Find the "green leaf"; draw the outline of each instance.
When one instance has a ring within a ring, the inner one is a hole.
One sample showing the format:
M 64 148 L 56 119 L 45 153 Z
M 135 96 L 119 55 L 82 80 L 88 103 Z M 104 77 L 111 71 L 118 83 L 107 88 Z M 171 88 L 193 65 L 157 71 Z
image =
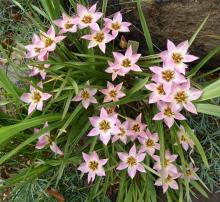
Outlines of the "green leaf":
M 196 104 L 197 110 L 199 113 L 202 113 L 215 116 L 218 117 L 220 117 L 220 106 L 216 105 L 208 104 Z
M 202 101 L 215 98 L 218 97 L 220 97 L 220 79 L 218 79 L 218 80 L 212 83 L 203 89 L 203 93 L 201 97 L 198 101 Z
M 197 36 L 204 26 L 207 21 L 209 17 L 209 15 L 206 16 L 208 17 L 206 17 L 198 28 L 189 41 L 189 46 L 191 46 Z
M 152 54 L 154 53 L 152 40 L 151 37 L 146 21 L 141 7 L 141 0 L 138 0 L 137 2 L 137 6 L 139 17 L 142 27 L 144 34 L 145 39 L 148 47 L 149 53 Z
M 138 79 L 138 82 L 125 94 L 128 96 L 133 94 L 143 88 L 148 81 L 149 80 L 149 76 L 148 76 L 144 79 Z
M 45 123 L 46 121 L 50 122 L 59 120 L 61 119 L 61 115 L 59 114 L 51 114 L 47 115 L 42 115 L 34 118 L 28 119 L 25 120 L 17 124 L 12 125 L 8 126 L 7 126 L 0 128 L 0 145 L 4 143 L 6 141 L 10 139 L 20 132 L 26 129 L 30 129 L 30 128 L 38 126 Z

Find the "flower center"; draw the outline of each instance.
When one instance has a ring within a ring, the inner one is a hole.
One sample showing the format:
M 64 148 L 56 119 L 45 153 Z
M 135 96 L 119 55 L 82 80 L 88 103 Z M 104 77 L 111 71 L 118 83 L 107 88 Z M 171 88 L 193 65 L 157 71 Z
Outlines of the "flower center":
M 107 113 L 109 114 L 113 114 L 115 107 L 109 107 L 111 108 L 107 108 Z
M 167 167 L 170 163 L 170 161 L 169 160 L 165 158 L 164 161 L 164 167 Z
M 174 71 L 170 70 L 164 70 L 166 71 L 162 71 L 162 78 L 168 82 L 172 79 L 174 78 Z
M 187 169 L 185 175 L 187 176 L 191 176 L 192 174 L 192 170 L 191 169 Z
M 110 123 L 108 121 L 104 120 L 100 122 L 99 125 L 99 129 L 104 131 L 105 132 L 110 129 Z
M 93 171 L 97 170 L 98 168 L 99 163 L 98 162 L 93 160 L 94 161 L 90 161 L 88 166 L 90 170 L 91 169 Z
M 35 103 L 39 103 L 41 99 L 41 94 L 39 92 L 35 91 L 33 94 L 33 100 Z
M 127 58 L 123 60 L 122 61 L 122 66 L 126 68 L 131 67 L 131 61 Z
M 117 22 L 113 23 L 112 24 L 112 29 L 117 30 L 119 30 L 121 27 L 121 23 Z
M 38 53 L 39 53 L 41 49 L 39 48 L 34 48 L 35 52 Z
M 154 144 L 154 140 L 150 139 L 148 139 L 145 143 L 146 147 L 152 147 L 156 144 Z
M 158 86 L 157 85 L 157 89 L 156 87 L 158 94 L 163 95 L 165 95 L 165 92 L 162 84 Z
M 168 175 L 165 180 L 165 183 L 171 182 L 172 180 L 172 176 Z
M 186 140 L 187 140 L 185 135 L 183 133 L 181 136 L 181 141 L 186 142 Z
M 104 39 L 104 33 L 102 32 L 97 32 L 94 37 L 94 39 L 96 42 L 101 43 Z
M 84 15 L 81 21 L 86 24 L 90 24 L 91 23 L 93 18 L 92 17 L 90 14 L 86 14 L 88 15 Z
M 37 67 L 38 69 L 42 71 L 46 69 L 45 68 L 44 64 L 39 64 Z
M 69 22 L 68 21 L 65 25 L 66 30 L 67 29 L 71 29 L 73 26 L 73 24 Z
M 133 124 L 132 130 L 136 132 L 140 132 L 140 125 L 139 124 L 135 124 L 134 126 Z
M 174 63 L 179 64 L 182 62 L 183 58 L 181 54 L 179 53 L 173 53 L 172 58 L 174 62 Z
M 125 129 L 121 127 L 119 127 L 120 133 L 118 135 L 122 137 L 123 136 L 125 136 Z
M 128 166 L 132 167 L 136 165 L 137 165 L 137 161 L 136 160 L 133 156 L 129 156 L 127 159 L 127 162 Z
M 168 116 L 169 117 L 173 116 L 174 115 L 174 111 L 173 113 L 170 107 L 167 107 L 164 111 L 164 115 Z
M 115 98 L 117 95 L 117 91 L 115 90 L 111 90 L 109 93 L 110 97 Z
M 45 46 L 48 47 L 52 45 L 54 41 L 50 38 L 46 38 L 45 42 Z
M 90 95 L 88 91 L 87 90 L 83 90 L 81 94 L 81 98 L 84 100 L 86 100 L 90 98 Z
M 187 99 L 187 96 L 185 92 L 184 91 L 180 91 L 176 93 L 175 97 L 174 97 L 177 103 L 186 103 Z

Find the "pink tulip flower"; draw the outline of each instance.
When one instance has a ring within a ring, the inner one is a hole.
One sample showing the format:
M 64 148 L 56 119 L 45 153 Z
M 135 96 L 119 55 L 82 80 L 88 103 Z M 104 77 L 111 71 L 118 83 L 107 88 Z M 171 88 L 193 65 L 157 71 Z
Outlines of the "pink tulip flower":
M 75 33 L 77 30 L 77 22 L 78 22 L 76 17 L 67 15 L 68 14 L 64 13 L 62 15 L 62 19 L 55 20 L 54 23 L 57 26 L 61 28 L 60 32 L 58 33 L 61 34 L 68 32 Z
M 92 48 L 96 46 L 99 46 L 100 50 L 104 53 L 105 53 L 106 47 L 106 43 L 108 43 L 114 39 L 114 37 L 107 32 L 110 32 L 105 30 L 105 29 L 100 30 L 100 28 L 99 28 L 97 29 L 95 30 L 97 31 L 91 31 L 93 32 L 89 35 L 85 35 L 80 38 L 82 38 L 90 41 L 88 47 L 88 48 Z
M 43 92 L 35 88 L 31 85 L 30 86 L 30 93 L 25 93 L 21 96 L 21 100 L 26 103 L 31 104 L 29 105 L 28 114 L 31 114 L 35 108 L 36 109 L 42 111 L 43 107 L 43 101 L 48 100 L 52 95 L 47 93 L 43 93 Z M 43 86 L 42 82 L 40 82 L 36 85 L 40 88 L 43 89 Z
M 192 101 L 196 100 L 202 95 L 202 91 L 197 89 L 193 88 L 190 87 L 190 81 L 188 80 L 187 82 L 182 84 L 183 85 L 173 85 L 172 95 L 173 103 L 178 107 L 181 109 L 184 107 L 186 110 L 192 113 L 197 114 L 197 110 L 195 106 L 192 102 Z
M 178 128 L 181 129 L 177 132 L 180 143 L 186 152 L 189 148 L 190 146 L 193 150 L 194 146 L 194 142 L 193 141 L 186 132 L 184 127 L 182 125 Z
M 181 72 L 179 73 L 185 74 L 185 69 L 189 67 L 184 63 L 192 62 L 198 59 L 196 56 L 188 54 L 188 51 L 189 45 L 188 41 L 185 41 L 175 46 L 175 44 L 169 40 L 167 42 L 167 50 L 160 53 L 160 55 L 161 59 L 165 62 L 172 62 L 175 67 L 176 71 Z
M 82 5 L 81 4 L 77 4 L 77 20 L 79 28 L 82 29 L 88 27 L 89 27 L 93 30 L 99 30 L 99 25 L 98 27 L 97 21 L 101 18 L 103 14 L 100 12 L 96 12 L 96 4 L 95 4 L 88 9 Z
M 156 82 L 157 83 L 159 83 L 163 84 L 164 91 L 169 94 L 171 90 L 172 84 L 174 83 L 176 84 L 180 84 L 186 82 L 186 81 L 185 77 L 175 70 L 173 65 L 170 63 L 163 63 L 163 68 L 156 66 L 150 67 L 150 69 L 154 74 L 152 78 L 152 80 Z
M 94 116 L 89 118 L 90 122 L 94 128 L 89 132 L 88 136 L 95 136 L 100 135 L 99 137 L 103 144 L 107 145 L 111 137 L 111 135 L 115 135 L 119 133 L 120 133 L 120 131 L 118 127 L 116 126 L 117 118 L 117 114 L 112 116 L 109 116 L 107 112 L 104 108 L 103 109 L 102 107 L 99 118 L 98 116 Z
M 113 17 L 113 19 L 105 18 L 104 17 L 105 24 L 105 28 L 107 28 L 107 29 L 112 31 L 112 35 L 115 37 L 117 37 L 118 33 L 121 32 L 129 32 L 130 30 L 129 31 L 129 26 L 132 24 L 128 22 L 122 22 L 122 16 L 120 12 L 117 12 Z
M 145 131 L 144 131 L 147 126 L 146 124 L 142 123 L 142 114 L 140 113 L 136 118 L 136 120 L 129 120 L 129 136 L 132 141 L 133 141 L 137 138 L 142 135 L 145 135 Z
M 95 151 L 93 151 L 90 155 L 85 153 L 82 153 L 84 161 L 78 168 L 82 173 L 88 173 L 88 184 L 91 180 L 92 183 L 95 179 L 95 176 L 105 176 L 105 172 L 103 166 L 107 163 L 108 159 L 99 159 L 99 157 Z
M 85 109 L 87 109 L 91 103 L 97 103 L 97 101 L 95 97 L 94 98 L 95 93 L 96 95 L 97 89 L 91 88 L 84 88 L 83 90 L 79 91 L 78 95 L 76 95 L 73 99 L 73 101 L 82 101 L 82 104 Z M 87 83 L 88 87 L 90 85 L 88 81 Z
M 105 96 L 103 103 L 104 102 L 108 102 L 112 101 L 115 102 L 119 100 L 121 98 L 125 96 L 125 92 L 124 94 L 121 90 L 123 83 L 121 83 L 115 86 L 112 83 L 108 82 L 107 83 L 107 88 L 105 89 L 100 90 L 100 92 L 102 92 Z
M 146 135 L 140 135 L 139 139 L 138 137 L 140 143 L 141 143 L 142 146 L 141 147 L 139 152 L 147 152 L 150 156 L 154 155 L 155 151 L 160 149 L 160 144 L 158 143 L 159 139 L 158 135 L 157 133 L 153 133 L 153 135 L 148 129 L 145 134 Z
M 130 150 L 128 154 L 123 152 L 119 152 L 117 153 L 119 157 L 122 162 L 120 163 L 116 169 L 118 170 L 122 170 L 127 168 L 128 170 L 128 175 L 133 179 L 136 174 L 137 171 L 145 173 L 146 172 L 144 167 L 141 162 L 143 161 L 146 155 L 145 153 L 137 153 L 135 144 L 133 145 Z
M 160 101 L 157 103 L 158 109 L 159 107 L 160 112 L 153 117 L 153 120 L 164 120 L 165 124 L 170 128 L 174 123 L 174 119 L 181 120 L 185 120 L 186 118 L 181 114 L 180 113 L 180 109 L 175 105 L 171 103 L 167 103 Z
M 42 149 L 47 145 L 49 145 L 50 149 L 56 154 L 58 154 L 62 156 L 64 155 L 64 154 L 57 145 L 52 139 L 50 136 L 50 132 L 46 132 L 45 134 L 41 135 L 38 139 L 38 141 L 35 147 L 37 149 Z M 48 123 L 47 122 L 45 123 L 43 128 L 47 128 L 48 127 Z M 35 133 L 39 132 L 39 129 L 35 129 Z

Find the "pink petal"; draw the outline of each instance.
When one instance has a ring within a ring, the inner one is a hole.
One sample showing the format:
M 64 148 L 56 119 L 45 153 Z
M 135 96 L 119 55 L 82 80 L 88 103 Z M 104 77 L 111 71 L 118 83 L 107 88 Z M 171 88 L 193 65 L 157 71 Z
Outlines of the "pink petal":
M 146 155 L 146 153 L 141 153 L 139 154 L 138 154 L 136 158 L 137 160 L 137 162 L 139 162 L 143 161 Z
M 170 129 L 171 127 L 174 123 L 174 119 L 172 118 L 166 117 L 164 120 L 165 123 Z
M 88 173 L 89 171 L 89 170 L 86 163 L 83 163 L 76 169 L 79 170 L 83 173 Z
M 31 95 L 30 93 L 24 93 L 20 98 L 23 102 L 27 103 L 31 103 L 32 102 Z
M 197 110 L 195 106 L 192 102 L 186 102 L 188 103 L 184 103 L 183 105 L 186 110 L 192 113 L 197 114 Z
M 101 141 L 102 141 L 104 145 L 107 145 L 111 137 L 111 135 L 109 134 L 100 134 L 100 137 L 99 137 Z
M 160 112 L 154 116 L 153 119 L 154 120 L 161 120 L 165 117 L 164 116 L 162 112 Z
M 127 168 L 128 167 L 127 163 L 123 162 L 121 162 L 116 169 L 118 170 L 122 170 Z
M 106 47 L 105 43 L 101 43 L 98 45 L 100 49 L 104 54 L 105 52 Z
M 42 98 L 43 100 L 47 100 L 53 95 L 46 93 L 42 93 Z
M 87 136 L 95 136 L 99 135 L 99 132 L 97 128 L 93 128 L 88 134 Z
M 64 154 L 56 144 L 55 142 L 52 142 L 52 145 L 50 145 L 51 150 L 55 153 L 60 155 L 63 156 Z
M 141 172 L 145 173 L 146 171 L 143 165 L 142 164 L 138 164 L 137 166 L 137 170 Z
M 193 55 L 185 55 L 183 61 L 184 62 L 192 62 L 198 59 L 199 58 Z
M 120 160 L 125 162 L 127 160 L 128 154 L 123 152 L 117 152 L 118 155 Z
M 80 17 L 84 15 L 84 13 L 88 12 L 87 11 L 86 7 L 82 6 L 84 5 L 78 4 L 77 5 L 77 13 Z
M 90 160 L 90 156 L 87 154 L 83 152 L 82 151 L 83 158 L 86 162 Z
M 173 189 L 178 190 L 178 185 L 176 181 L 174 180 L 168 185 Z
M 188 40 L 184 41 L 177 45 L 177 47 L 180 51 L 181 49 L 181 53 L 182 51 L 185 55 L 187 53 L 189 46 Z
M 40 101 L 37 105 L 37 107 L 36 108 L 40 111 L 42 111 L 43 107 L 43 101 Z
M 176 50 L 176 46 L 175 45 L 172 41 L 168 40 L 167 43 L 167 48 L 169 52 L 172 52 Z
M 116 13 L 115 14 L 113 17 L 113 21 L 123 22 L 122 21 L 122 16 L 120 12 L 120 11 Z
M 48 35 L 52 38 L 56 37 L 55 36 L 55 30 L 53 26 L 51 26 L 47 32 Z
M 130 167 L 128 167 L 128 175 L 133 179 L 136 174 L 136 168 Z
M 39 139 L 35 147 L 36 149 L 40 149 L 44 148 L 48 143 L 47 138 L 44 134 L 44 136 L 39 137 Z
M 103 168 L 101 166 L 101 168 L 97 170 L 96 174 L 99 176 L 105 176 L 105 172 Z
M 32 102 L 29 107 L 28 110 L 28 114 L 31 114 L 33 112 L 37 105 L 36 103 Z

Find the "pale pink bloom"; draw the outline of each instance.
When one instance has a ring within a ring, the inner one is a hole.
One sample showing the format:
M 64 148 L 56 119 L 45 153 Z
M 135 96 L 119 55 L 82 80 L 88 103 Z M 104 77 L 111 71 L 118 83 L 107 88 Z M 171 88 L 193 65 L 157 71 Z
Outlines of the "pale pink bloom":
M 96 4 L 95 4 L 88 9 L 82 5 L 81 4 L 77 4 L 77 19 L 79 28 L 82 29 L 88 27 L 89 27 L 93 30 L 99 30 L 99 25 L 98 27 L 97 21 L 102 17 L 103 13 L 99 12 L 96 12 Z
M 184 127 L 182 125 L 178 128 L 181 129 L 177 132 L 179 139 L 180 143 L 186 152 L 189 148 L 190 146 L 193 150 L 194 144 L 194 142 L 193 141 L 186 132 Z
M 181 43 L 176 46 L 175 45 L 174 43 L 168 40 L 167 43 L 167 50 L 160 53 L 160 56 L 163 61 L 166 62 L 166 61 L 171 62 L 174 64 L 176 70 L 181 73 L 184 74 L 185 74 L 185 69 L 189 67 L 184 63 L 186 63 L 191 62 L 199 58 L 195 56 L 188 54 L 188 51 L 189 45 L 188 41 L 185 41 Z
M 76 95 L 73 99 L 73 101 L 82 101 L 82 104 L 85 109 L 87 109 L 90 104 L 93 103 L 97 103 L 97 101 L 95 97 L 94 98 L 95 93 L 96 95 L 97 89 L 91 88 L 84 88 L 83 90 L 79 91 L 78 95 Z M 88 87 L 90 85 L 88 81 L 87 83 Z
M 113 136 L 112 141 L 113 143 L 119 140 L 125 144 L 127 144 L 128 138 L 128 133 L 129 121 L 125 121 L 122 123 L 118 120 L 117 119 L 116 125 L 119 129 L 121 131 L 117 134 Z
M 28 114 L 30 114 L 35 109 L 42 111 L 43 107 L 43 101 L 48 100 L 52 95 L 47 93 L 43 93 L 43 92 L 35 88 L 31 85 L 30 86 L 30 93 L 25 93 L 21 96 L 21 100 L 26 103 L 31 104 L 29 105 Z M 43 89 L 43 85 L 42 82 L 40 82 L 36 85 L 41 89 Z
M 173 103 L 178 107 L 181 109 L 184 107 L 186 110 L 192 113 L 197 114 L 197 110 L 195 106 L 192 102 L 192 101 L 196 100 L 202 95 L 202 91 L 194 88 L 192 87 L 190 87 L 190 81 L 188 80 L 187 82 L 180 85 L 173 85 L 172 89 L 172 95 Z
M 182 175 L 179 173 L 170 173 L 166 175 L 161 174 L 161 177 L 160 178 L 156 180 L 155 185 L 158 186 L 162 186 L 163 190 L 163 194 L 164 193 L 168 190 L 169 187 L 175 190 L 178 190 L 179 186 L 178 188 L 178 183 L 174 180 L 180 177 Z
M 172 83 L 179 84 L 186 82 L 186 81 L 185 77 L 174 69 L 174 66 L 170 63 L 164 62 L 162 68 L 157 66 L 150 67 L 150 69 L 154 74 L 152 78 L 152 80 L 156 82 L 156 83 L 160 83 L 163 84 L 164 91 L 169 94 L 171 90 L 172 84 L 174 84 Z
M 198 178 L 195 173 L 200 169 L 196 167 L 195 168 L 191 162 L 189 165 L 185 170 L 185 172 L 183 171 L 183 173 L 181 177 L 184 178 L 192 180 L 198 180 Z M 182 168 L 181 166 L 182 170 L 184 169 Z
M 104 29 L 100 30 L 100 28 L 99 28 L 95 31 L 91 31 L 93 32 L 89 35 L 85 35 L 80 38 L 82 38 L 90 41 L 88 47 L 88 48 L 92 48 L 96 46 L 99 46 L 100 50 L 104 53 L 105 53 L 106 45 L 106 43 L 108 43 L 114 39 L 114 37 L 108 33 L 109 32 Z
M 63 40 L 66 37 L 64 36 L 60 36 L 62 35 L 56 36 L 54 27 L 52 25 L 47 32 L 47 33 L 41 31 L 40 34 L 41 41 L 43 42 L 43 48 L 42 48 L 38 57 L 41 58 L 42 58 L 49 52 L 53 52 L 56 48 L 56 44 Z
M 38 139 L 38 141 L 35 147 L 37 149 L 42 149 L 47 145 L 49 145 L 50 149 L 55 153 L 61 155 L 61 156 L 64 155 L 64 154 L 57 145 L 52 139 L 50 136 L 50 132 L 46 132 L 45 134 L 41 135 Z M 47 128 L 48 126 L 48 122 L 45 123 L 43 128 Z M 39 132 L 39 129 L 35 129 L 35 133 Z
M 115 135 L 119 133 L 120 131 L 118 127 L 116 126 L 117 118 L 117 114 L 112 116 L 109 116 L 107 112 L 104 108 L 102 108 L 100 114 L 100 116 L 94 116 L 89 118 L 91 124 L 94 128 L 89 132 L 88 136 L 95 136 L 99 135 L 100 140 L 104 143 L 103 144 L 107 145 L 111 137 L 111 135 Z
M 43 80 L 45 80 L 47 74 L 46 69 L 50 67 L 50 65 L 48 64 L 38 64 L 34 65 L 30 65 L 28 66 L 31 70 L 30 76 L 33 76 L 40 75 Z
M 136 118 L 136 120 L 129 120 L 129 136 L 132 141 L 133 141 L 141 135 L 144 135 L 145 133 L 145 131 L 144 131 L 147 126 L 146 124 L 142 123 L 142 114 L 140 113 Z
M 116 66 L 117 63 L 114 63 L 110 61 L 108 61 L 109 67 L 104 71 L 111 74 L 112 74 L 112 81 L 114 81 L 118 75 L 120 76 L 124 76 L 123 75 L 122 73 L 121 75 L 118 69 L 116 69 L 117 64 Z
M 91 180 L 93 182 L 95 180 L 95 176 L 105 176 L 105 172 L 103 166 L 107 163 L 108 159 L 99 159 L 99 157 L 95 151 L 93 151 L 90 155 L 85 153 L 82 153 L 84 161 L 77 169 L 79 170 L 83 173 L 88 173 L 88 184 Z
M 105 18 L 104 17 L 105 24 L 105 28 L 107 28 L 107 29 L 112 31 L 112 35 L 115 37 L 117 36 L 119 32 L 129 32 L 130 30 L 129 31 L 129 26 L 132 24 L 128 22 L 122 22 L 122 16 L 120 12 L 118 12 L 114 14 L 113 19 Z
M 76 17 L 67 15 L 68 14 L 64 13 L 62 15 L 62 19 L 58 19 L 54 21 L 54 24 L 61 28 L 60 32 L 58 33 L 61 34 L 68 32 L 75 33 L 77 30 L 77 22 L 78 22 Z
M 107 82 L 107 88 L 105 89 L 100 90 L 100 92 L 101 92 L 105 95 L 103 103 L 104 102 L 108 102 L 113 101 L 113 102 L 117 101 L 121 98 L 125 96 L 125 92 L 124 94 L 121 90 L 123 83 L 123 82 L 115 86 L 110 82 Z
M 186 118 L 181 114 L 180 113 L 180 109 L 175 105 L 171 103 L 167 103 L 160 101 L 157 104 L 158 108 L 160 111 L 160 112 L 156 114 L 153 118 L 153 120 L 164 120 L 165 124 L 170 128 L 174 123 L 174 119 L 181 120 L 185 120 Z
M 175 165 L 173 164 L 176 159 L 177 159 L 178 155 L 172 154 L 171 154 L 169 150 L 166 150 L 165 152 L 164 163 L 164 167 L 162 167 L 162 162 L 161 164 L 160 156 L 154 155 L 152 157 L 156 162 L 154 164 L 153 169 L 157 170 L 159 172 L 163 172 L 165 175 L 169 173 L 178 173 L 178 171 Z
M 128 168 L 128 175 L 133 179 L 136 174 L 137 171 L 145 173 L 146 172 L 144 167 L 141 162 L 143 161 L 146 155 L 145 153 L 137 153 L 135 144 L 133 145 L 130 150 L 128 154 L 124 152 L 117 152 L 117 153 L 119 157 L 122 162 L 120 163 L 116 169 L 118 170 L 122 170 Z
M 32 44 L 30 44 L 24 47 L 28 50 L 26 51 L 28 51 L 26 55 L 26 58 L 31 58 L 38 57 L 42 48 L 44 47 L 44 45 L 39 36 L 35 34 L 33 34 L 32 40 Z
M 121 76 L 125 76 L 126 74 L 132 70 L 133 71 L 142 71 L 138 65 L 136 64 L 139 59 L 141 55 L 142 54 L 133 54 L 132 52 L 132 48 L 130 45 L 129 48 L 126 50 L 125 55 L 122 54 L 118 52 L 113 52 L 113 54 L 115 61 L 109 68 L 118 70 L 117 73 L 117 74 Z
M 140 147 L 140 152 L 147 152 L 150 156 L 154 155 L 155 151 L 155 150 L 159 150 L 160 148 L 160 144 L 158 143 L 159 139 L 158 135 L 157 133 L 153 133 L 153 134 L 147 129 L 146 133 L 143 135 L 142 135 L 138 138 L 140 143 L 142 144 L 141 149 Z
M 157 103 L 159 101 L 170 102 L 171 100 L 171 99 L 168 94 L 166 94 L 165 90 L 164 92 L 164 88 L 162 83 L 150 83 L 145 85 L 145 88 L 151 91 L 152 91 L 152 92 L 149 97 L 149 101 L 150 105 L 152 103 Z

